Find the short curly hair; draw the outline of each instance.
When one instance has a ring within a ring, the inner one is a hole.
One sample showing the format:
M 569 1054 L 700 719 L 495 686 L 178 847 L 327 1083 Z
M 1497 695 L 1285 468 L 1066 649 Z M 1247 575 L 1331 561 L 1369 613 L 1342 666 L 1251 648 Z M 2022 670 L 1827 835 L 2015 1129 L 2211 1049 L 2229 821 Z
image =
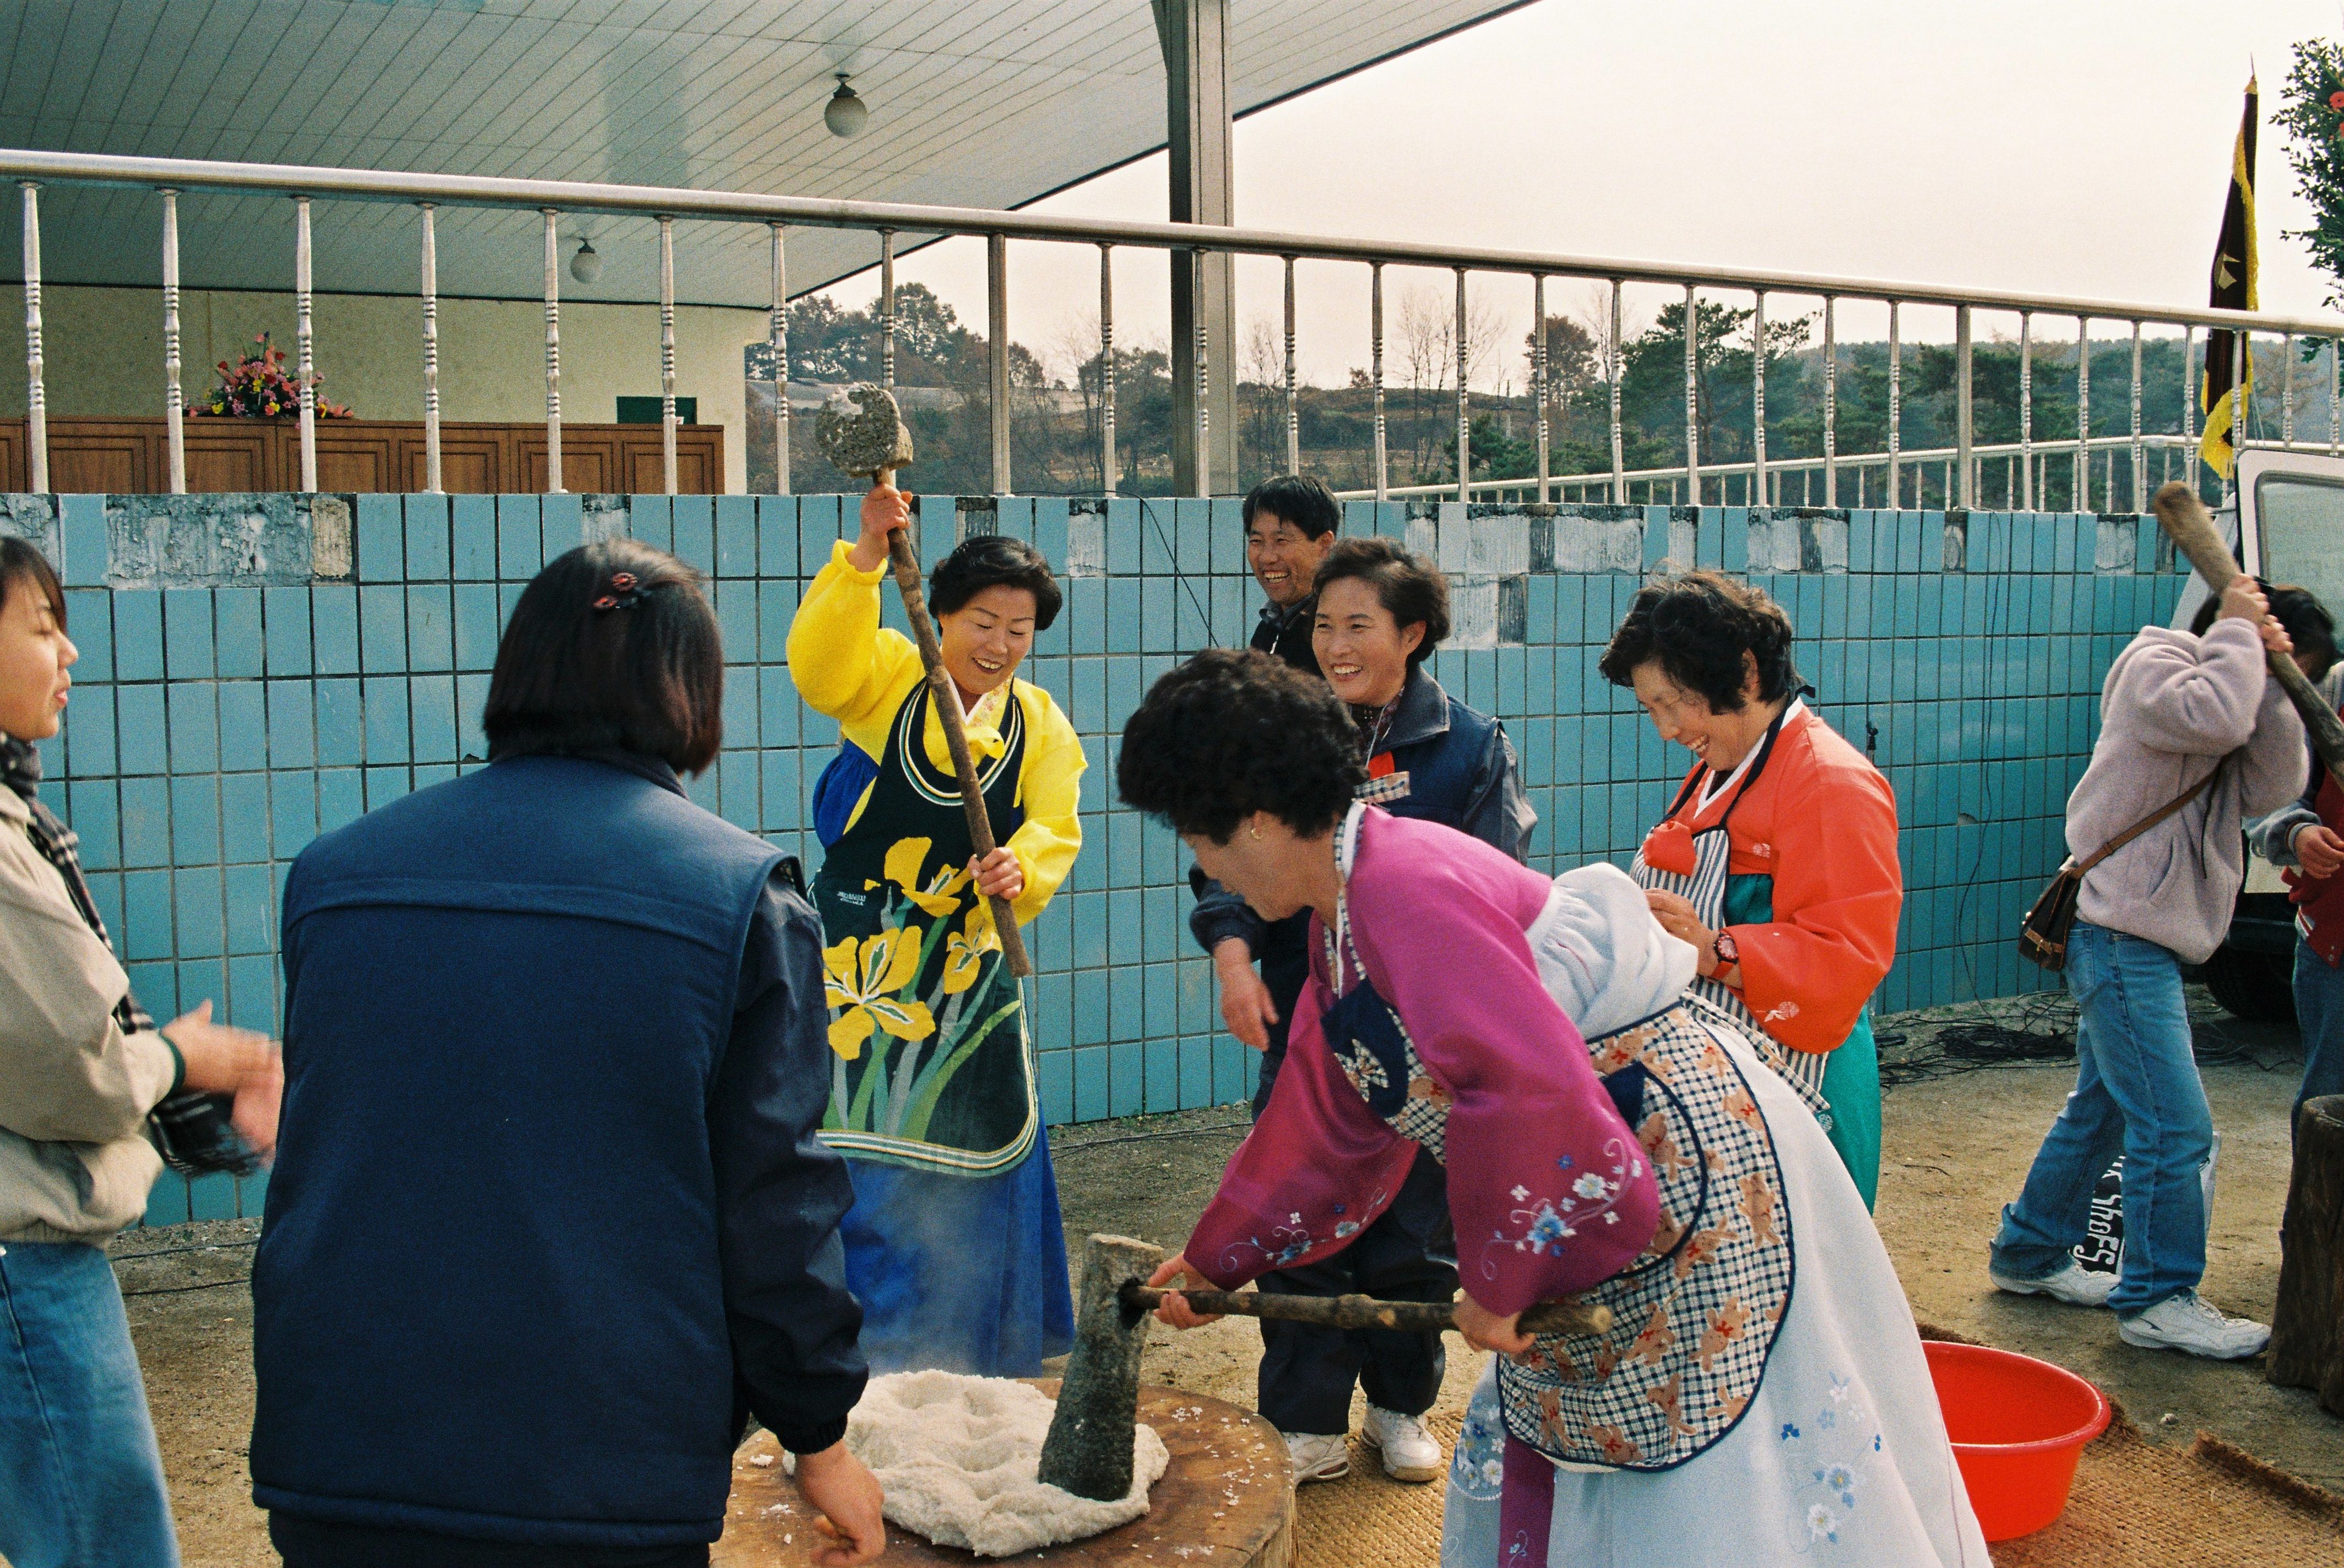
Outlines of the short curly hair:
M 930 610 L 936 615 L 953 614 L 978 594 L 992 587 L 1004 586 L 1029 591 L 1036 602 L 1035 629 L 1038 632 L 1049 630 L 1063 605 L 1063 596 L 1046 557 L 1031 544 L 1008 535 L 981 534 L 967 538 L 938 562 L 932 572 L 928 595 Z
M 1116 781 L 1122 802 L 1165 823 L 1182 835 L 1197 835 L 1225 845 L 1244 819 L 1264 810 L 1306 838 L 1329 830 L 1340 820 L 1365 777 L 1358 730 L 1346 705 L 1325 683 L 1258 651 L 1212 649 L 1199 653 L 1158 680 L 1124 726 Z
M 1670 682 L 1705 699 L 1713 713 L 1737 713 L 1744 707 L 1745 653 L 1756 663 L 1759 699 L 1771 703 L 1803 686 L 1790 651 L 1794 631 L 1787 615 L 1763 590 L 1706 570 L 1661 578 L 1641 588 L 1599 662 L 1600 673 L 1615 686 L 1632 687 L 1635 669 L 1656 659 Z
M 1320 595 L 1335 582 L 1352 578 L 1367 582 L 1400 630 L 1416 623 L 1424 626 L 1424 635 L 1406 661 L 1411 673 L 1451 632 L 1448 580 L 1436 565 L 1385 537 L 1365 536 L 1341 540 L 1335 544 L 1318 568 L 1312 592 Z

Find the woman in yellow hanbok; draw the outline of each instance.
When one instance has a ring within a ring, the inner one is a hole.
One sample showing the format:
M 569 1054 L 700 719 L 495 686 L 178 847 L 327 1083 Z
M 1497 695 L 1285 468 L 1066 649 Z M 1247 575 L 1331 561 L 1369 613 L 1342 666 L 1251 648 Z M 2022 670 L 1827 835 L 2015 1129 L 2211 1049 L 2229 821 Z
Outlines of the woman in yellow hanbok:
M 808 588 L 787 640 L 791 675 L 809 706 L 839 721 L 843 744 L 815 787 L 814 824 L 826 854 L 813 890 L 824 928 L 834 1083 L 821 1138 L 849 1158 L 857 1198 L 843 1226 L 849 1286 L 865 1307 L 862 1342 L 876 1371 L 926 1366 L 985 1375 L 1029 1376 L 1071 1343 L 1072 1322 L 1065 1247 L 1018 980 L 1007 972 L 987 895 L 1006 898 L 1021 926 L 1032 922 L 1064 880 L 1080 846 L 1078 799 L 1085 756 L 1071 723 L 1047 693 L 1014 674 L 1063 602 L 1046 560 L 1027 543 L 1000 535 L 972 536 L 935 567 L 928 595 L 998 845 L 982 863 L 975 858 L 946 744 L 914 643 L 879 622 L 889 534 L 908 522 L 907 500 L 884 485 L 864 498 L 859 537 L 841 542 Z

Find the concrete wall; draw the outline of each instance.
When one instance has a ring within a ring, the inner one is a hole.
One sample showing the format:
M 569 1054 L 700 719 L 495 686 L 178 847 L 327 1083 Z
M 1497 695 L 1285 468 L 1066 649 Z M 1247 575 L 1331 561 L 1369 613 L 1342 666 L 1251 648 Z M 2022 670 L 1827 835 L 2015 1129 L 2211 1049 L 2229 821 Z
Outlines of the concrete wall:
M 784 663 L 784 637 L 802 587 L 853 514 L 840 496 L 679 498 L 568 497 L 0 497 L 0 527 L 39 541 L 61 564 L 83 663 L 44 793 L 78 832 L 94 887 L 143 1001 L 160 1017 L 213 996 L 237 1023 L 275 1027 L 277 895 L 288 861 L 318 833 L 478 764 L 480 714 L 502 616 L 542 561 L 588 538 L 631 531 L 709 572 L 728 652 L 726 750 L 692 794 L 729 819 L 816 862 L 806 801 L 837 731 L 799 703 Z M 2138 626 L 2168 619 L 2184 581 L 2154 553 L 2155 529 L 2129 517 L 1563 507 L 1546 516 L 1505 508 L 1352 503 L 1346 529 L 1392 534 L 1438 556 L 1456 584 L 1458 634 L 1430 665 L 1444 685 L 1508 725 L 1539 815 L 1535 863 L 1551 872 L 1601 856 L 1625 863 L 1682 777 L 1686 762 L 1595 669 L 1595 658 L 1646 573 L 1675 561 L 1744 572 L 1788 608 L 1821 713 L 1880 764 L 1898 794 L 1907 895 L 1897 963 L 1875 1000 L 1886 1012 L 2044 985 L 2012 948 L 2016 919 L 2060 857 L 2060 808 L 2095 739 L 2099 681 Z M 1244 570 L 1238 502 L 924 498 L 919 525 L 930 560 L 971 527 L 1027 537 L 1066 572 L 1066 606 L 1025 672 L 1058 697 L 1086 741 L 1085 847 L 1067 885 L 1033 930 L 1035 1027 L 1046 1111 L 1056 1123 L 1234 1101 L 1248 1093 L 1254 1058 L 1220 1032 L 1208 964 L 1187 936 L 1186 856 L 1174 837 L 1112 803 L 1116 735 L 1148 683 L 1188 652 L 1248 636 L 1258 595 Z M 156 1219 L 251 1212 L 256 1185 L 167 1180 L 157 1191 Z
M 157 417 L 164 411 L 162 295 L 155 289 L 51 286 L 44 289 L 45 382 L 50 413 L 63 417 Z M 442 299 L 439 310 L 441 412 L 448 420 L 527 422 L 544 419 L 544 309 L 539 302 Z M 314 299 L 315 364 L 324 376 L 321 395 L 365 418 L 421 420 L 421 305 L 416 298 L 320 293 Z M 614 420 L 618 395 L 660 395 L 660 335 L 657 307 L 564 302 L 561 316 L 562 407 L 565 418 L 585 423 Z M 743 348 L 768 338 L 767 316 L 760 310 L 679 306 L 676 318 L 678 396 L 697 397 L 700 421 L 725 425 L 726 490 L 737 493 L 746 489 L 747 463 Z M 189 289 L 182 295 L 182 387 L 191 404 L 217 382 L 216 362 L 238 357 L 264 329 L 291 361 L 296 354 L 294 302 L 291 295 Z M 25 415 L 28 385 L 20 367 L 0 378 L 0 418 Z

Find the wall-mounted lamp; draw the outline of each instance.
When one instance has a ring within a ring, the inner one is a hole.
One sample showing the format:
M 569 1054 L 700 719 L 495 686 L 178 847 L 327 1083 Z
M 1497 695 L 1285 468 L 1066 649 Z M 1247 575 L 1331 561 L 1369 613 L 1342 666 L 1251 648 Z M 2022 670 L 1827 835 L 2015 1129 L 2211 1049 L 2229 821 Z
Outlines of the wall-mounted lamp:
M 579 248 L 569 264 L 569 269 L 574 279 L 584 284 L 591 284 L 598 278 L 601 268 L 601 258 L 592 247 L 590 239 L 581 238 Z
M 823 116 L 825 124 L 833 134 L 843 138 L 852 137 L 862 132 L 868 116 L 867 104 L 848 86 L 849 73 L 835 73 L 839 85 L 825 106 Z

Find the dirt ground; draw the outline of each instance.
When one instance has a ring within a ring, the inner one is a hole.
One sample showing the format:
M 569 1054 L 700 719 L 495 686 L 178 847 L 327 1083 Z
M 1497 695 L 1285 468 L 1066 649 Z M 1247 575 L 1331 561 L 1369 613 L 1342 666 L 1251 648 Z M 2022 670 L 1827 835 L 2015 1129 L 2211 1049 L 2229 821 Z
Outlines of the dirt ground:
M 2100 1384 L 2152 1441 L 2186 1442 L 2202 1428 L 2298 1476 L 2344 1492 L 2344 1425 L 2301 1391 L 2272 1389 L 2255 1362 L 2226 1366 L 2123 1346 L 2108 1316 L 1996 1293 L 1985 1279 L 1985 1254 L 2000 1204 L 2014 1192 L 2073 1078 L 2072 1060 L 1997 1065 L 1949 1073 L 1940 1041 L 1984 1017 L 2043 1027 L 2043 1008 L 2004 1004 L 1912 1015 L 1883 1023 L 1905 1037 L 1884 1055 L 1919 1079 L 1893 1084 L 1887 1095 L 1878 1221 L 1918 1317 L 1959 1334 L 2060 1362 Z M 256 1223 L 226 1221 L 129 1232 L 115 1248 L 189 1568 L 248 1568 L 274 1563 L 261 1516 L 249 1503 L 246 1446 L 252 1404 L 249 1300 L 244 1286 Z M 2300 1066 L 2292 1027 L 2240 1025 L 2195 997 L 2202 1068 L 2223 1140 L 2205 1293 L 2225 1309 L 2268 1320 L 2278 1276 L 2277 1231 L 2288 1172 L 2287 1118 Z M 1070 1240 L 1104 1229 L 1178 1246 L 1245 1126 L 1241 1107 L 1070 1128 L 1055 1142 L 1063 1209 Z M 1157 1328 L 1147 1363 L 1149 1377 L 1252 1407 L 1258 1333 L 1235 1319 L 1185 1336 Z M 1454 1341 L 1443 1404 L 1462 1407 L 1480 1361 Z

